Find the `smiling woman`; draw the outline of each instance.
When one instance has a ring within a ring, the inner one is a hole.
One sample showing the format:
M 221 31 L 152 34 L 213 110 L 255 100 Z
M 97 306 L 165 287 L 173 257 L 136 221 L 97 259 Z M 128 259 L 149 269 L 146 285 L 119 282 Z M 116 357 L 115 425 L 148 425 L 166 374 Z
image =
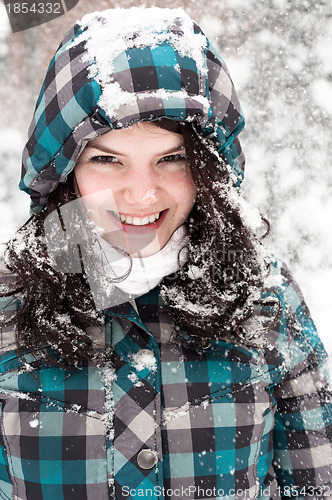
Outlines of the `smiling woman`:
M 23 156 L 21 188 L 31 196 L 31 217 L 8 244 L 1 272 L 0 420 L 0 498 L 27 500 L 100 500 L 145 497 L 159 499 L 226 500 L 298 498 L 322 499 L 332 495 L 331 392 L 326 367 L 326 355 L 301 293 L 286 267 L 264 248 L 262 241 L 268 223 L 244 202 L 239 188 L 244 174 L 244 158 L 238 137 L 245 123 L 239 101 L 225 64 L 198 26 L 181 9 L 135 8 L 91 13 L 70 29 L 51 62 L 37 104 Z
M 155 253 L 163 248 L 176 230 L 185 222 L 195 203 L 196 190 L 186 156 L 182 135 L 164 129 L 151 123 L 143 122 L 124 129 L 111 131 L 89 143 L 80 156 L 75 167 L 74 173 L 79 193 L 83 198 L 90 215 L 96 224 L 103 229 L 103 238 L 114 246 L 122 248 L 132 255 L 131 241 L 134 237 L 135 257 L 138 247 L 140 256 L 145 257 Z M 141 234 L 145 235 L 150 232 L 153 240 L 146 247 L 146 240 L 143 236 L 141 246 L 137 240 Z

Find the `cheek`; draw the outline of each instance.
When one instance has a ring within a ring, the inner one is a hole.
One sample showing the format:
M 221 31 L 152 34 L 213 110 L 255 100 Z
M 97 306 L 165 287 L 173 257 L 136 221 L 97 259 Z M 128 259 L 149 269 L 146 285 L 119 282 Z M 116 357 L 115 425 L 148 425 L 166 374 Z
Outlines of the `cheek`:
M 101 175 L 95 172 L 88 172 L 79 168 L 75 174 L 78 190 L 78 194 L 87 208 L 92 209 L 95 215 L 106 210 L 117 210 L 115 199 L 116 193 L 116 182 L 110 182 L 107 176 Z
M 194 203 L 196 198 L 197 190 L 193 180 L 191 176 L 186 173 L 184 173 L 176 178 L 175 177 L 170 185 L 170 191 L 168 191 L 173 194 L 174 199 L 178 205 L 183 207 L 183 210 L 186 210 L 186 208 L 191 209 Z
M 102 179 L 99 178 L 99 176 L 91 172 L 87 172 L 82 169 L 78 168 L 75 172 L 75 176 L 80 196 L 84 196 L 96 193 L 102 189 L 105 188 L 105 184 L 103 185 Z
M 86 197 L 86 199 L 94 202 L 98 204 L 102 203 L 108 199 L 112 201 L 119 187 L 117 182 L 113 179 L 111 181 L 107 175 L 103 175 L 97 172 L 93 171 L 87 171 L 83 169 L 78 168 L 75 174 L 77 184 L 79 192 L 78 194 L 82 197 Z

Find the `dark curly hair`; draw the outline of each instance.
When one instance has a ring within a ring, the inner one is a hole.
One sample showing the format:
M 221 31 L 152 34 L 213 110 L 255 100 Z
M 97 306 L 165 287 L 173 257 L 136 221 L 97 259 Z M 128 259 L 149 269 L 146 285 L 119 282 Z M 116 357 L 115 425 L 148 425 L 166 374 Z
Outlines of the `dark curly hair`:
M 253 344 L 257 331 L 246 327 L 257 305 L 265 303 L 260 297 L 268 265 L 262 256 L 262 246 L 259 238 L 246 219 L 246 213 L 243 209 L 241 199 L 233 185 L 231 169 L 216 152 L 207 139 L 202 137 L 196 125 L 164 119 L 153 123 L 163 128 L 183 135 L 191 172 L 197 188 L 196 202 L 186 222 L 189 234 L 188 259 L 176 274 L 165 278 L 161 284 L 161 296 L 177 329 L 185 329 L 194 343 L 203 345 L 215 338 L 229 338 L 242 343 Z M 43 346 L 51 346 L 57 354 L 51 361 L 69 366 L 77 366 L 96 357 L 87 327 L 103 324 L 103 314 L 96 307 L 81 258 L 76 272 L 63 272 L 56 266 L 46 243 L 45 224 L 50 214 L 57 213 L 61 221 L 60 208 L 77 198 L 73 172 L 65 184 L 60 184 L 50 196 L 48 206 L 38 215 L 31 217 L 17 232 L 6 248 L 5 261 L 8 268 L 19 277 L 11 288 L 1 292 L 2 296 L 20 294 L 23 305 L 9 318 L 2 321 L 2 325 L 15 322 L 18 346 L 33 353 L 38 360 Z M 93 246 L 94 236 L 87 223 L 86 228 L 87 235 L 86 246 Z M 62 260 L 67 255 L 70 249 L 65 247 L 61 255 Z M 52 235 L 56 244 L 56 232 Z M 74 220 L 72 227 L 78 226 Z

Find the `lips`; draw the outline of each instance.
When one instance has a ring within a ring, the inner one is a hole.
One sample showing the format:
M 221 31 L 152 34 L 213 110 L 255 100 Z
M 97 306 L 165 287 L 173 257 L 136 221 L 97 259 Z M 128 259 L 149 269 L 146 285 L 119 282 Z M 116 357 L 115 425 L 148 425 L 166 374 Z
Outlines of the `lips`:
M 114 212 L 110 210 L 106 212 L 111 216 L 113 221 L 116 223 L 117 227 L 122 228 L 126 232 L 141 232 L 147 229 L 150 230 L 155 230 L 159 228 L 165 218 L 167 213 L 169 209 L 165 209 L 165 210 L 151 214 L 140 217 L 134 215 L 130 215 L 119 213 Z
M 122 213 L 116 214 L 118 213 L 113 212 L 113 215 L 121 221 L 121 223 L 126 225 L 145 226 L 151 224 L 158 220 L 160 216 L 160 212 L 159 212 L 141 217 L 123 214 Z

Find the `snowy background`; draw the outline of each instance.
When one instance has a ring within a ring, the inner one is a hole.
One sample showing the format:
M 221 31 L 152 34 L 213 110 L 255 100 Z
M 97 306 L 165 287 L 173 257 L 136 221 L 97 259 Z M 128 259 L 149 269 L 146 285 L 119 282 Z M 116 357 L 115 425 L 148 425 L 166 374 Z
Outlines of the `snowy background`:
M 244 186 L 245 196 L 270 220 L 272 227 L 267 244 L 288 263 L 302 289 L 327 350 L 332 354 L 332 339 L 330 321 L 330 310 L 332 299 L 332 170 L 331 165 L 332 135 L 332 8 L 330 0 L 244 0 L 178 1 L 162 0 L 153 2 L 145 1 L 144 6 L 183 7 L 201 26 L 218 47 L 229 68 L 243 107 L 247 125 L 241 136 L 247 163 Z M 0 1 L 0 208 L 0 242 L 1 246 L 28 216 L 29 198 L 18 191 L 17 185 L 20 174 L 20 158 L 33 108 L 50 58 L 70 25 L 84 14 L 93 10 L 115 7 L 129 7 L 141 3 L 123 0 L 118 2 L 80 0 L 79 4 L 67 14 L 46 24 L 15 34 L 11 33 L 3 3 Z

